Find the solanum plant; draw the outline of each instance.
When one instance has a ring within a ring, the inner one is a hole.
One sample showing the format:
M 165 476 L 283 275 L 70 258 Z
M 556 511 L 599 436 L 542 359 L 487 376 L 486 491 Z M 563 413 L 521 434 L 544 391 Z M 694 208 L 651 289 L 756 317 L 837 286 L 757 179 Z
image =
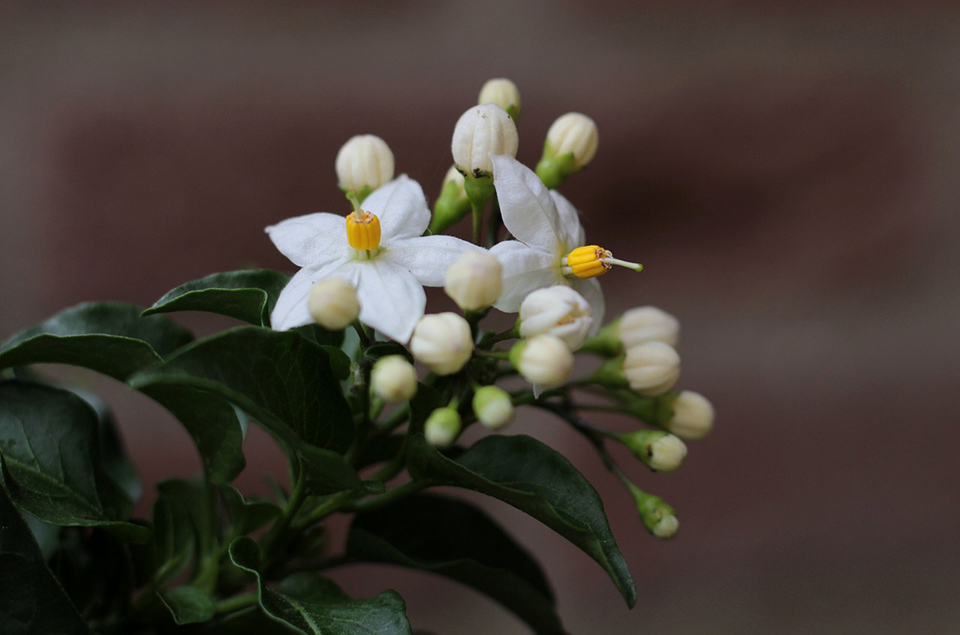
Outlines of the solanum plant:
M 300 270 L 293 276 L 265 268 L 219 273 L 175 287 L 146 309 L 118 302 L 80 304 L 11 337 L 0 346 L 0 633 L 159 633 L 171 631 L 241 633 L 410 633 L 410 624 L 401 595 L 387 588 L 373 598 L 349 599 L 329 576 L 333 569 L 359 563 L 383 563 L 427 571 L 469 586 L 501 603 L 537 633 L 563 633 L 553 594 L 539 563 L 508 532 L 473 503 L 429 491 L 438 485 L 480 492 L 530 515 L 578 547 L 607 573 L 629 608 L 636 602 L 636 588 L 594 487 L 549 441 L 506 429 L 521 407 L 548 412 L 579 432 L 626 487 L 648 532 L 669 539 L 680 527 L 672 506 L 632 482 L 607 449 L 621 442 L 652 471 L 675 471 L 688 453 L 682 439 L 700 439 L 713 425 L 713 407 L 698 393 L 673 391 L 679 375 L 676 319 L 655 307 L 638 307 L 601 328 L 604 301 L 597 278 L 617 264 L 640 270 L 585 239 L 578 212 L 555 188 L 589 162 L 596 152 L 596 126 L 584 115 L 566 115 L 548 138 L 539 176 L 515 160 L 520 99 L 512 83 L 495 79 L 481 92 L 501 102 L 472 107 L 459 119 L 453 139 L 454 162 L 431 213 L 420 185 L 406 176 L 393 179 L 394 159 L 385 142 L 370 135 L 349 140 L 336 160 L 339 184 L 347 196 L 344 213 L 294 217 L 267 227 L 269 238 Z M 202 461 L 202 473 L 148 485 L 156 493 L 149 518 L 131 517 L 144 489 L 106 405 L 97 396 L 47 377 L 44 364 L 68 364 L 107 375 L 163 405 L 188 432 Z M 282 447 L 290 465 L 272 497 L 261 501 L 230 485 L 245 467 L 244 440 L 249 425 L 260 426 Z M 170 317 L 180 311 L 210 312 L 235 319 L 240 325 L 198 339 Z M 443 286 L 462 313 L 427 314 L 423 286 Z M 599 428 L 587 420 L 597 410 L 622 414 L 646 425 L 625 432 Z M 329 545 L 325 524 L 333 514 L 351 517 L 346 543 Z M 499 332 L 483 327 L 491 309 L 519 314 L 515 326 Z M 473 218 L 473 243 L 441 234 L 468 215 Z M 575 352 L 601 360 L 593 373 L 573 379 Z M 468 446 L 460 434 L 472 424 L 487 430 Z

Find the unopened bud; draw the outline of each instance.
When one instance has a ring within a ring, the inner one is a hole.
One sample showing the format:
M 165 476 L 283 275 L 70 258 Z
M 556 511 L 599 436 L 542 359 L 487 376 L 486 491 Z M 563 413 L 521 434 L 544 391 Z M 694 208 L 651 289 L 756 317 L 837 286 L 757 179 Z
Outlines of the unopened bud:
M 517 87 L 511 80 L 502 78 L 488 80 L 483 86 L 479 94 L 478 104 L 493 103 L 506 111 L 515 122 L 519 120 L 521 108 L 521 103 L 519 91 Z
M 666 422 L 665 426 L 670 432 L 683 439 L 690 440 L 697 440 L 707 435 L 713 427 L 715 414 L 714 409 L 710 401 L 700 394 L 692 391 L 681 391 L 673 402 L 673 417 Z
M 367 194 L 393 179 L 395 166 L 393 154 L 387 144 L 379 137 L 372 135 L 359 135 L 351 138 L 340 148 L 335 163 L 339 186 L 344 191 L 357 193 L 361 201 Z
M 358 318 L 360 306 L 355 287 L 349 281 L 336 277 L 332 277 L 318 281 L 312 286 L 308 298 L 308 311 L 315 322 L 325 328 L 332 330 L 341 330 Z
M 438 375 L 450 375 L 462 369 L 472 356 L 474 345 L 469 323 L 461 316 L 451 312 L 423 316 L 417 325 L 410 341 L 410 349 L 416 360 L 422 363 Z
M 565 383 L 572 373 L 574 361 L 573 356 L 567 345 L 558 337 L 548 334 L 543 334 L 520 342 L 513 347 L 510 352 L 510 360 L 524 378 L 539 389 L 548 389 L 557 387 Z
M 629 434 L 622 435 L 620 439 L 630 450 L 633 454 L 651 469 L 660 472 L 671 472 L 680 468 L 687 454 L 687 448 L 681 439 L 671 434 L 657 430 L 639 430 Z
M 473 411 L 481 423 L 488 428 L 494 430 L 499 430 L 504 428 L 512 422 L 514 415 L 514 408 L 510 394 L 498 387 L 490 385 L 479 388 L 475 393 L 472 402 Z
M 444 291 L 465 311 L 474 311 L 492 306 L 499 298 L 503 289 L 502 266 L 497 257 L 486 251 L 470 250 L 463 252 L 448 269 L 445 276 Z
M 476 177 L 489 176 L 492 170 L 491 154 L 515 157 L 518 149 L 518 135 L 515 123 L 503 109 L 496 105 L 487 103 L 472 107 L 461 116 L 455 127 L 452 142 L 452 152 L 455 163 L 463 173 Z
M 654 536 L 661 539 L 670 539 L 678 533 L 679 525 L 674 509 L 661 498 L 657 496 L 647 494 L 643 494 L 637 498 L 638 513 L 645 527 Z
M 640 394 L 651 396 L 663 394 L 672 388 L 679 379 L 680 371 L 680 359 L 675 349 L 661 342 L 648 342 L 627 349 L 622 368 L 623 373 L 629 383 L 631 389 Z
M 576 351 L 583 345 L 593 325 L 592 311 L 588 302 L 576 291 L 564 284 L 535 290 L 526 296 L 519 309 L 520 331 L 521 336 L 528 337 L 546 333 L 557 336 L 565 342 L 571 351 Z
M 432 234 L 438 234 L 459 221 L 470 212 L 470 201 L 465 189 L 464 177 L 453 165 L 445 175 L 440 193 L 434 205 L 434 212 L 429 229 Z
M 618 335 L 624 346 L 628 348 L 650 341 L 659 341 L 674 347 L 678 344 L 680 322 L 672 315 L 656 307 L 650 306 L 632 308 L 623 314 L 618 323 Z
M 403 355 L 389 355 L 379 359 L 374 365 L 371 374 L 371 389 L 377 397 L 388 403 L 402 403 L 410 400 L 417 391 L 417 377 L 415 368 Z
M 579 113 L 567 113 L 556 120 L 548 131 L 541 160 L 537 166 L 536 172 L 546 186 L 552 189 L 557 187 L 571 175 L 586 166 L 595 156 L 598 144 L 598 136 L 596 124 L 588 117 Z
M 435 409 L 429 416 L 424 424 L 424 436 L 431 445 L 438 448 L 447 448 L 457 439 L 461 429 L 461 418 L 456 409 L 448 407 Z

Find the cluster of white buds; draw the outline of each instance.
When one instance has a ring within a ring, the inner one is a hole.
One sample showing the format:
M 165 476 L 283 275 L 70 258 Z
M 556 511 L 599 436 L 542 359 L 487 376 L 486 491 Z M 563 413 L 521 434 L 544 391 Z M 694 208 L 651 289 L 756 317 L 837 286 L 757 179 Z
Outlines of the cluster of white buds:
M 313 320 L 322 327 L 332 330 L 339 330 L 345 328 L 356 320 L 360 311 L 360 305 L 355 287 L 345 279 L 337 277 L 331 277 L 316 282 L 311 288 L 307 303 L 308 310 Z
M 410 349 L 415 359 L 438 375 L 451 375 L 461 370 L 472 357 L 474 346 L 469 323 L 462 316 L 449 312 L 425 315 L 419 321 L 413 333 L 410 343 Z

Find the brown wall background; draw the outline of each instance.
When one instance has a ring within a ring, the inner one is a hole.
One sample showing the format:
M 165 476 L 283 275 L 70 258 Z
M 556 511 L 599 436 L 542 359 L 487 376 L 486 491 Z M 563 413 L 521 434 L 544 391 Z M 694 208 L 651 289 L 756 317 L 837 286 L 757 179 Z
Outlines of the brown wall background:
M 488 77 L 510 76 L 524 95 L 519 159 L 534 164 L 551 120 L 573 109 L 597 120 L 602 140 L 596 162 L 563 189 L 585 215 L 588 236 L 648 267 L 639 277 L 616 271 L 603 279 L 611 314 L 639 304 L 657 304 L 683 321 L 683 386 L 708 394 L 718 409 L 715 434 L 693 445 L 684 470 L 667 476 L 630 472 L 677 507 L 683 526 L 679 539 L 663 544 L 646 535 L 627 496 L 576 438 L 554 421 L 531 418 L 514 427 L 569 453 L 600 490 L 641 592 L 639 607 L 630 613 L 594 562 L 508 507 L 487 505 L 545 560 L 566 624 L 573 633 L 946 632 L 960 623 L 960 518 L 957 489 L 960 268 L 960 146 L 960 12 L 947 3 L 656 2 L 488 2 L 482 3 L 74 3 L 0 7 L 0 337 L 82 300 L 118 299 L 147 305 L 182 281 L 251 264 L 290 269 L 263 234 L 263 226 L 293 215 L 344 208 L 332 168 L 337 149 L 352 133 L 377 133 L 391 145 L 399 166 L 434 196 L 448 164 L 451 127 Z M 521 633 L 522 625 L 486 599 L 438 579 L 367 567 L 336 574 L 349 593 L 364 595 L 392 586 L 405 594 L 415 626 L 445 633 Z M 103 391 L 117 409 L 130 448 L 149 481 L 198 469 L 187 438 L 161 409 L 109 381 L 64 370 Z M 254 431 L 241 487 L 264 492 L 260 472 L 280 469 L 278 451 Z M 200 334 L 223 324 L 198 315 L 186 320 Z

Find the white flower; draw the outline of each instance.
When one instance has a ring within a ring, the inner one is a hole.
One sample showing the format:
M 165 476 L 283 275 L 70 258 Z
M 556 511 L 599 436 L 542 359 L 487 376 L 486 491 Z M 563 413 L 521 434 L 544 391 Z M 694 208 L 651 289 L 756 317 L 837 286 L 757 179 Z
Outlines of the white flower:
M 623 346 L 627 348 L 651 341 L 658 341 L 676 347 L 679 337 L 680 324 L 676 317 L 656 307 L 650 306 L 632 308 L 625 312 L 620 319 L 617 328 L 618 334 Z
M 423 286 L 442 286 L 446 269 L 466 250 L 478 248 L 462 240 L 448 236 L 421 236 L 429 224 L 431 215 L 420 185 L 404 175 L 373 192 L 364 200 L 360 216 L 354 213 L 345 218 L 336 214 L 318 213 L 288 219 L 266 229 L 275 246 L 296 265 L 302 267 L 282 291 L 271 316 L 272 327 L 276 330 L 286 330 L 312 323 L 306 300 L 315 281 L 334 276 L 345 279 L 356 287 L 361 307 L 359 320 L 398 342 L 406 342 L 423 314 L 426 300 Z
M 572 351 L 578 350 L 583 344 L 593 325 L 590 306 L 582 296 L 571 288 L 563 285 L 557 285 L 536 290 L 529 294 L 522 302 L 519 309 L 520 333 L 522 337 L 530 337 L 544 333 L 555 335 L 564 341 Z
M 482 104 L 470 108 L 461 116 L 455 126 L 451 147 L 455 163 L 463 172 L 477 177 L 491 172 L 491 155 L 503 155 L 516 156 L 519 140 L 515 123 L 503 109 L 494 104 Z
M 557 192 L 546 188 L 534 172 L 509 156 L 492 156 L 494 181 L 504 225 L 516 239 L 499 243 L 490 250 L 500 259 L 504 272 L 504 292 L 494 307 L 506 312 L 516 312 L 527 295 L 537 289 L 559 284 L 570 286 L 583 296 L 591 306 L 594 322 L 593 333 L 603 321 L 604 307 L 603 294 L 595 277 L 604 273 L 616 263 L 639 271 L 641 266 L 615 259 L 609 251 L 595 245 L 585 245 L 584 232 L 579 220 L 577 211 L 569 201 Z

